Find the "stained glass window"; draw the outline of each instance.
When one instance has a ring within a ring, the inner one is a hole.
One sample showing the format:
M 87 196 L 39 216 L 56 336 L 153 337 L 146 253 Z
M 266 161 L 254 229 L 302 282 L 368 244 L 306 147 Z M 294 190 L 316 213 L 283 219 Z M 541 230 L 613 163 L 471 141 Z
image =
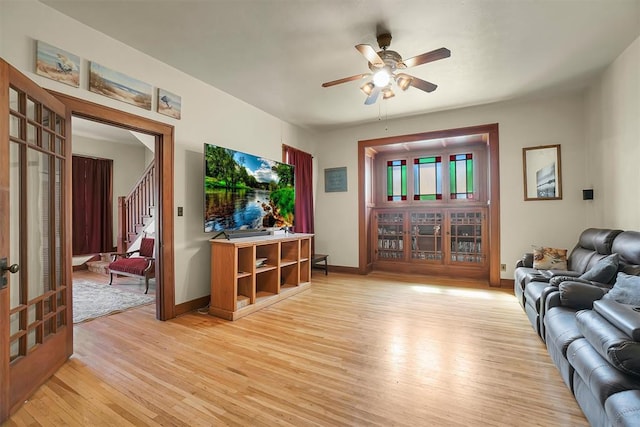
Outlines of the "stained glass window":
M 450 177 L 450 199 L 472 199 L 474 193 L 473 170 L 473 157 L 471 153 L 461 154 L 450 155 L 450 163 L 449 167 Z
M 442 160 L 440 156 L 433 156 L 431 157 L 414 158 L 414 196 L 414 200 L 442 200 Z
M 387 162 L 387 201 L 407 201 L 407 171 L 406 160 L 393 160 Z

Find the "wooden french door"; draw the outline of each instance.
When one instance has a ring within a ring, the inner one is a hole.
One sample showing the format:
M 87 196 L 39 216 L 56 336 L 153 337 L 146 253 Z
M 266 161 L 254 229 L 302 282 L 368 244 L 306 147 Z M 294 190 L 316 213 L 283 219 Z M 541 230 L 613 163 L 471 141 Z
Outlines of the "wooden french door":
M 65 362 L 72 353 L 71 261 L 70 194 L 71 165 L 70 116 L 63 104 L 21 73 L 0 59 L 0 259 L 1 263 L 0 298 L 0 422 L 4 420 Z

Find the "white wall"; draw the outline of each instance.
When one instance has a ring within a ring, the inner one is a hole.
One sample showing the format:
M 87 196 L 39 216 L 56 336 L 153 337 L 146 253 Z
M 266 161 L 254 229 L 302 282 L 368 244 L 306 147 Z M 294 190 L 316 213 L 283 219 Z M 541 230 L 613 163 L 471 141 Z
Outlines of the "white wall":
M 175 207 L 184 206 L 184 216 L 175 218 L 175 258 L 176 304 L 209 295 L 209 234 L 203 233 L 203 143 L 208 142 L 277 160 L 281 160 L 281 144 L 285 143 L 313 154 L 315 136 L 309 132 L 286 123 L 258 109 L 96 31 L 36 1 L 5 2 L 0 0 L 2 7 L 0 17 L 0 56 L 40 85 L 67 94 L 175 126 Z M 88 91 L 88 59 L 182 96 L 182 120 L 177 120 L 93 93 Z M 81 88 L 75 88 L 35 75 L 35 40 L 40 40 L 75 54 L 83 59 L 80 78 Z
M 114 227 L 113 234 L 113 245 L 115 246 L 117 241 L 118 225 L 118 197 L 128 195 L 130 191 L 142 175 L 146 166 L 145 161 L 147 150 L 142 144 L 134 145 L 119 144 L 85 137 L 73 136 L 72 142 L 74 155 L 107 159 L 113 160 L 113 223 Z
M 572 93 L 552 98 L 492 104 L 370 124 L 329 132 L 322 135 L 322 143 L 317 149 L 319 164 L 319 181 L 316 214 L 316 248 L 318 252 L 331 254 L 331 264 L 354 267 L 358 266 L 357 141 L 376 138 L 493 123 L 498 123 L 500 140 L 499 153 L 500 159 L 501 263 L 507 264 L 507 271 L 502 273 L 502 278 L 512 278 L 515 261 L 524 253 L 531 250 L 531 245 L 546 245 L 571 249 L 575 244 L 578 235 L 587 225 L 583 210 L 588 202 L 582 201 L 582 170 L 585 162 L 584 99 L 582 93 Z M 522 147 L 561 144 L 563 199 L 558 201 L 524 201 Z M 324 193 L 323 169 L 347 165 L 348 177 L 348 193 Z
M 585 184 L 594 185 L 594 200 L 588 211 L 588 217 L 591 223 L 608 227 L 640 231 L 640 201 L 638 189 L 640 182 L 639 168 L 640 150 L 640 38 L 637 38 L 607 69 L 599 81 L 588 93 L 586 110 L 588 119 L 587 139 L 589 143 L 589 152 L 585 175 L 592 174 L 592 179 L 585 177 Z

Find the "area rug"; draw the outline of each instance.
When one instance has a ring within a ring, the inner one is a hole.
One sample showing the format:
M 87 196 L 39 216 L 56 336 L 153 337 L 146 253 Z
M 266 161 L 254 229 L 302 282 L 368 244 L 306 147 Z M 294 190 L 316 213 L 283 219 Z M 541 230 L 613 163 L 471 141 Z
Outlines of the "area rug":
M 73 324 L 78 323 L 126 310 L 143 305 L 149 304 L 155 301 L 155 296 L 146 295 L 123 291 L 106 284 L 102 284 L 94 283 L 82 280 L 73 280 Z

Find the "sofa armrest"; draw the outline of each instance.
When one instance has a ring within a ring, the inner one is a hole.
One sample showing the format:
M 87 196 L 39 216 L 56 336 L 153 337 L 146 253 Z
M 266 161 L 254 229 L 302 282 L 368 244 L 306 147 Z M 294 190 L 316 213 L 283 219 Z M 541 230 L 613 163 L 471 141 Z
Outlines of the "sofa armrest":
M 543 319 L 546 314 L 547 305 L 546 302 L 550 295 L 554 293 L 560 292 L 557 286 L 550 285 L 542 290 L 540 297 L 540 304 L 539 313 L 540 319 Z M 544 328 L 542 324 L 540 325 Z
M 516 268 L 520 267 L 533 268 L 533 253 L 525 253 L 522 257 L 516 264 Z
M 619 329 L 634 340 L 640 342 L 640 307 L 619 303 L 617 301 L 610 299 L 599 300 L 594 302 L 594 310 L 610 323 Z
M 577 310 L 592 309 L 594 302 L 600 299 L 608 292 L 608 288 L 597 286 L 579 281 L 565 281 L 559 284 L 560 301 L 562 306 L 569 307 Z
M 552 308 L 561 306 L 560 295 L 560 294 L 559 290 L 555 290 L 557 291 L 550 292 L 547 296 L 546 300 L 544 301 L 545 309 L 545 313 L 546 313 Z

